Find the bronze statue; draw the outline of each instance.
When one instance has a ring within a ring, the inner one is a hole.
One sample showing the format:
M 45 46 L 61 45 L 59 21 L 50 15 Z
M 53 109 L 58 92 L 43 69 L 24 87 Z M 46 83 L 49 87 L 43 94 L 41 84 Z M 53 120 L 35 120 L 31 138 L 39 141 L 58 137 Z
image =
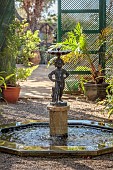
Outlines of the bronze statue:
M 65 64 L 64 63 L 62 59 L 58 57 L 55 61 L 55 65 L 56 69 L 51 72 L 48 76 L 51 81 L 55 82 L 55 87 L 52 87 L 52 102 L 57 105 L 63 105 L 62 97 L 64 88 L 65 86 L 65 80 L 69 75 L 69 73 L 64 69 L 61 67 Z M 54 79 L 53 77 L 54 75 Z

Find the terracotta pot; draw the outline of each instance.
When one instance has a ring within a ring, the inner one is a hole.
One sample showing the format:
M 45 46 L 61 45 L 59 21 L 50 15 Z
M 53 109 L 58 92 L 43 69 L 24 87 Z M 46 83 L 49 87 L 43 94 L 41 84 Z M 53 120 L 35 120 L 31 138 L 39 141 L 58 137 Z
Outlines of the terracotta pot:
M 20 92 L 20 86 L 15 86 L 17 87 L 8 87 L 5 89 L 6 88 L 2 88 L 3 96 L 4 100 L 5 100 L 9 103 L 16 103 L 18 100 Z
M 104 99 L 105 99 L 107 93 L 106 92 L 106 88 L 109 84 L 108 83 L 96 84 L 92 82 L 86 82 L 88 83 L 84 83 L 85 90 L 85 94 L 88 99 L 89 100 L 93 101 L 97 99 L 103 100 Z
M 41 60 L 40 53 L 39 51 L 33 51 L 32 54 L 33 52 L 34 56 L 33 58 L 29 58 L 29 60 L 32 64 L 30 65 L 34 66 L 39 64 Z

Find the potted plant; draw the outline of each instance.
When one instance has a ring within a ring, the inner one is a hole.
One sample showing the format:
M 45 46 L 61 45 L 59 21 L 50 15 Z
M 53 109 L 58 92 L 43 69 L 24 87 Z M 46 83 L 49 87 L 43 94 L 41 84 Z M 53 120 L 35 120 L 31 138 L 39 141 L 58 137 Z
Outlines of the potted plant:
M 1 80 L 2 80 L 0 84 L 1 85 L 2 95 L 2 96 L 6 102 L 11 103 L 16 103 L 18 101 L 20 93 L 21 87 L 19 83 L 19 82 L 24 81 L 28 80 L 27 79 L 38 66 L 32 66 L 34 67 L 24 68 L 15 68 L 15 69 L 12 74 L 8 74 L 7 72 L 2 72 Z
M 6 89 L 6 80 L 10 79 L 13 75 L 10 75 L 5 78 L 1 75 L 5 72 L 0 72 L 0 98 L 2 98 L 2 87 L 4 86 Z
M 20 23 L 16 22 L 13 21 L 13 22 L 9 27 L 5 35 L 6 41 L 5 47 L 4 47 L 0 53 L 0 58 L 2 62 L 1 69 L 4 73 L 2 75 L 5 81 L 6 85 L 5 87 L 3 84 L 2 89 L 2 91 L 4 99 L 8 102 L 12 103 L 16 103 L 18 100 L 19 95 L 20 91 L 20 87 L 19 82 L 20 81 L 26 80 L 28 76 L 29 77 L 32 74 L 33 70 L 37 68 L 37 66 L 26 68 L 17 68 L 16 66 L 16 62 L 17 58 L 20 54 L 21 53 L 21 49 L 22 45 L 24 45 L 26 39 L 23 34 L 21 36 L 21 29 L 25 31 L 26 31 L 26 27 L 23 28 L 23 24 L 21 25 Z M 6 77 L 10 76 L 11 74 L 11 76 L 8 80 Z M 6 98 L 7 92 L 8 94 L 8 98 Z M 13 99 L 11 98 L 14 97 Z M 19 24 L 19 28 L 18 26 Z M 15 93 L 16 91 L 16 95 Z
M 38 33 L 39 35 L 39 31 L 37 30 L 34 32 L 30 31 L 32 30 L 27 30 L 25 33 L 22 29 L 21 36 L 24 37 L 22 41 L 22 44 L 19 56 L 20 56 L 21 60 L 24 65 L 30 65 L 32 66 L 37 65 L 39 64 L 41 60 L 39 48 L 40 39 Z
M 13 48 L 13 54 L 15 53 L 17 63 L 21 63 L 25 65 L 26 66 L 35 65 L 39 64 L 41 57 L 40 59 L 39 47 L 40 41 L 39 34 L 39 30 L 37 30 L 33 32 L 29 29 L 29 24 L 24 20 L 21 22 L 17 20 L 15 20 L 9 25 L 9 29 L 7 31 L 5 35 L 7 41 L 7 45 L 11 47 L 9 47 L 10 53 Z
M 97 70 L 96 67 L 93 62 L 93 61 L 90 56 L 90 51 L 89 53 L 90 46 L 92 46 L 96 45 L 97 46 L 99 52 L 100 47 L 106 42 L 105 36 L 106 38 L 105 30 L 94 40 L 89 44 L 87 43 L 87 39 L 83 33 L 80 23 L 78 23 L 73 31 L 68 32 L 67 35 L 67 39 L 62 42 L 57 44 L 50 47 L 50 50 L 53 50 L 53 48 L 56 48 L 60 46 L 61 49 L 66 50 L 70 50 L 72 51 L 68 54 L 64 56 L 62 56 L 62 58 L 64 61 L 65 62 L 73 62 L 73 58 L 80 59 L 86 58 L 85 59 L 89 64 L 90 72 L 92 76 L 92 81 L 85 82 L 88 80 L 82 81 L 82 87 L 84 87 L 84 91 L 89 100 L 94 100 L 98 98 L 102 99 L 105 98 L 106 94 L 106 88 L 108 85 L 105 81 L 105 71 L 99 63 L 98 68 Z M 50 64 L 53 59 L 48 63 Z

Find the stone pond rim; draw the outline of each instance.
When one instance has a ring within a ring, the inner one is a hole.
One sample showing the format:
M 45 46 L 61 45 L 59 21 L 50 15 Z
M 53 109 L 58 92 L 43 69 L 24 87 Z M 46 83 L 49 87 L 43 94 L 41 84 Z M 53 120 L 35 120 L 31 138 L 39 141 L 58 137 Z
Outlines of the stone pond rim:
M 9 142 L 5 140 L 0 140 L 0 152 L 3 152 L 17 155 L 22 156 L 30 156 L 49 157 L 54 156 L 58 157 L 59 156 L 63 157 L 78 156 L 96 156 L 104 154 L 113 152 L 113 140 L 112 142 L 102 143 L 97 147 L 96 146 L 94 151 L 94 149 L 92 150 L 91 146 L 86 146 L 88 147 L 82 146 L 52 146 L 48 147 L 32 146 L 25 146 L 21 144 L 18 144 L 13 142 Z M 86 120 L 68 120 L 68 125 L 79 125 L 91 127 L 108 131 L 112 131 L 113 134 L 113 124 L 109 124 L 101 122 L 98 122 Z M 38 125 L 45 126 L 49 126 L 49 122 L 39 121 L 28 121 L 30 122 L 26 122 L 20 123 L 22 122 L 17 122 L 13 124 L 7 125 L 2 125 L 0 126 L 1 130 L 1 133 L 5 133 L 10 130 L 11 131 L 16 129 L 25 128 L 33 126 L 40 126 Z

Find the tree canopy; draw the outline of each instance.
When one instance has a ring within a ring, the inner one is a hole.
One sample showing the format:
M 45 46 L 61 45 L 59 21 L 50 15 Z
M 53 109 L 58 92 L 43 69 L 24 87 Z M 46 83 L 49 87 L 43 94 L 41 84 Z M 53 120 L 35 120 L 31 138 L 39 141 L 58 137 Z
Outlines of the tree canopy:
M 42 11 L 46 8 L 48 8 L 56 1 L 54 0 L 17 0 L 15 1 L 21 2 L 22 6 L 22 7 L 25 11 L 27 16 L 27 21 L 29 22 L 31 30 L 34 31 L 37 29 L 36 26 L 38 22 L 40 19 Z

